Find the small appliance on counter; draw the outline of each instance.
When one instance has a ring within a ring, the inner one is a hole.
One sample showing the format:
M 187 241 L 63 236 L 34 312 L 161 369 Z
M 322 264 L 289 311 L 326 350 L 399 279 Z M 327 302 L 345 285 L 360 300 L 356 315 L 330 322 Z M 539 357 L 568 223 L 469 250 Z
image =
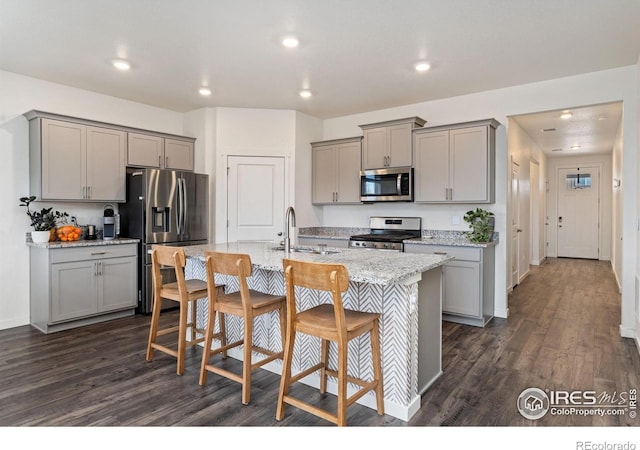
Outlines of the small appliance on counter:
M 109 204 L 104 206 L 103 229 L 103 240 L 112 240 L 116 237 L 118 230 L 117 231 L 119 221 L 116 216 L 112 205 Z
M 86 235 L 85 239 L 88 240 L 96 240 L 97 236 L 96 227 L 93 225 L 87 225 L 86 228 Z

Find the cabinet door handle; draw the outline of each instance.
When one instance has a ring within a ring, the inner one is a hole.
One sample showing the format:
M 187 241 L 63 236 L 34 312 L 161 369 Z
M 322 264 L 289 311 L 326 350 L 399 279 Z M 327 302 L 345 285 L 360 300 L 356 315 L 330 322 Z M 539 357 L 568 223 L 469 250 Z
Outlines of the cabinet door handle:
M 106 251 L 101 251 L 103 252 L 91 252 L 90 254 L 93 256 L 98 255 L 102 255 L 106 254 Z
M 99 262 L 99 273 L 102 277 L 103 273 L 103 262 Z
M 335 195 L 335 200 L 337 203 L 338 199 L 338 192 L 336 192 Z
M 168 160 L 168 156 L 165 156 L 165 168 L 169 167 Z
M 439 255 L 447 255 L 447 252 L 438 251 L 434 251 L 434 254 Z
M 158 155 L 158 167 L 161 167 L 161 155 Z
M 87 188 L 88 194 L 87 198 L 90 199 L 92 198 L 92 186 L 88 186 Z

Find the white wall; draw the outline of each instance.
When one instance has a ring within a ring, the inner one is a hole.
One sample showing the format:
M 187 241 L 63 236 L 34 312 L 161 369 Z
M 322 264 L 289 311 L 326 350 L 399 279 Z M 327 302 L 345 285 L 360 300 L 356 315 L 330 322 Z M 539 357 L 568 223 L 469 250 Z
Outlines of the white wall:
M 257 109 L 242 108 L 216 108 L 216 175 L 215 180 L 216 202 L 216 217 L 215 242 L 226 242 L 226 222 L 227 218 L 226 205 L 226 162 L 228 156 L 280 156 L 285 158 L 285 203 L 290 205 L 295 191 L 294 178 L 296 143 L 296 112 L 289 110 Z
M 216 223 L 216 197 L 215 193 L 216 173 L 216 108 L 202 108 L 184 114 L 184 134 L 196 138 L 195 147 L 195 151 L 194 170 L 198 173 L 204 173 L 209 175 L 209 237 L 214 236 Z
M 29 324 L 29 251 L 24 242 L 25 232 L 31 230 L 24 208 L 19 207 L 19 197 L 29 194 L 28 123 L 22 114 L 33 109 L 111 123 L 175 134 L 182 134 L 182 114 L 129 101 L 23 76 L 8 72 L 0 71 L 0 153 L 2 160 L 0 167 L 0 209 L 4 212 L 0 216 L 0 247 L 4 256 L 0 263 L 0 329 Z M 104 204 L 57 203 L 52 206 L 77 216 L 80 223 L 97 223 L 102 214 Z M 50 204 L 37 204 L 38 208 Z
M 498 128 L 496 139 L 496 203 L 489 208 L 496 214 L 496 230 L 500 233 L 501 241 L 496 250 L 496 316 L 505 318 L 508 314 L 507 295 L 507 253 L 506 238 L 507 190 L 508 186 L 507 117 L 522 114 L 617 101 L 623 101 L 623 127 L 624 179 L 631 183 L 635 183 L 638 167 L 638 70 L 636 65 L 620 68 L 462 96 L 330 119 L 324 122 L 323 139 L 335 139 L 362 134 L 358 125 L 418 115 L 428 121 L 427 126 L 456 123 L 493 117 L 503 125 Z M 324 225 L 339 226 L 367 226 L 368 216 L 374 214 L 418 215 L 424 218 L 425 228 L 439 228 L 452 229 L 451 215 L 462 215 L 467 206 L 434 206 L 410 204 L 411 205 L 370 206 L 324 205 Z M 630 191 L 625 189 L 623 197 L 623 235 L 630 251 L 625 251 L 622 264 L 635 274 L 637 261 L 637 240 L 635 225 L 638 207 L 637 200 L 637 188 Z M 634 314 L 634 279 L 625 276 L 623 282 L 623 314 L 621 328 L 623 335 L 631 336 L 635 325 Z
M 296 117 L 295 138 L 296 142 L 295 159 L 295 185 L 294 198 L 290 201 L 295 206 L 296 218 L 298 226 L 321 226 L 324 220 L 322 207 L 313 206 L 309 200 L 312 196 L 312 154 L 310 142 L 311 143 L 322 139 L 322 120 L 316 118 L 302 113 L 297 112 Z
M 539 147 L 517 122 L 517 117 L 511 117 L 508 122 L 508 155 L 519 167 L 518 175 L 520 188 L 519 193 L 520 228 L 522 232 L 520 236 L 521 247 L 518 264 L 520 268 L 519 273 L 521 280 L 529 271 L 529 265 L 533 259 L 536 264 L 546 256 L 544 218 L 546 214 L 544 207 L 546 200 L 545 186 L 547 158 Z M 537 191 L 532 193 L 531 178 L 531 162 L 537 163 L 539 168 L 537 180 Z M 507 196 L 508 210 L 512 211 L 514 207 L 511 203 L 511 191 L 512 185 L 510 168 L 507 184 Z M 532 228 L 531 209 L 536 207 L 538 219 Z M 505 242 L 510 242 L 513 237 L 511 227 L 507 227 Z M 514 283 L 509 275 L 507 282 L 507 288 L 512 288 Z M 536 233 L 534 241 L 537 247 L 532 249 L 532 239 Z M 511 251 L 507 256 L 511 259 Z M 507 267 L 512 267 L 510 261 Z
M 612 210 L 612 222 L 611 226 L 612 230 L 611 243 L 611 261 L 613 270 L 620 290 L 621 288 L 621 280 L 623 271 L 622 260 L 623 249 L 622 242 L 622 194 L 624 187 L 621 182 L 623 174 L 623 161 L 622 120 L 616 134 L 614 145 L 612 151 L 612 178 L 619 181 L 621 185 L 612 188 L 611 206 Z

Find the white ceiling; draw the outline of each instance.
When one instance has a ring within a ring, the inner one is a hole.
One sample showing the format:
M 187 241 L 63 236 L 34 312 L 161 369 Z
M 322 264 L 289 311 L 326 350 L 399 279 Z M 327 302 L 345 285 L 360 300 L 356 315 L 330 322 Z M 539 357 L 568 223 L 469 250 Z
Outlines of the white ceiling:
M 612 152 L 615 139 L 622 116 L 622 106 L 620 102 L 599 105 L 594 105 L 577 108 L 568 108 L 564 110 L 542 112 L 510 117 L 518 123 L 548 157 L 559 157 L 590 154 L 607 154 Z M 567 119 L 563 119 L 559 116 L 565 111 L 570 111 L 573 115 Z M 572 150 L 572 147 L 577 145 L 581 148 Z
M 217 106 L 296 109 L 322 119 L 635 64 L 640 54 L 640 4 L 639 0 L 452 0 L 236 0 L 118 0 L 98 1 L 76 0 L 0 0 L 0 69 L 178 111 Z M 114 71 L 109 61 L 116 56 L 130 59 L 134 67 L 127 74 Z M 297 49 L 285 49 L 280 43 L 282 36 L 293 32 L 302 42 Z M 412 69 L 416 60 L 427 59 L 433 66 L 428 73 L 417 73 Z M 214 92 L 208 99 L 197 94 L 200 85 L 208 85 Z M 314 96 L 304 100 L 297 95 L 300 88 L 310 88 Z

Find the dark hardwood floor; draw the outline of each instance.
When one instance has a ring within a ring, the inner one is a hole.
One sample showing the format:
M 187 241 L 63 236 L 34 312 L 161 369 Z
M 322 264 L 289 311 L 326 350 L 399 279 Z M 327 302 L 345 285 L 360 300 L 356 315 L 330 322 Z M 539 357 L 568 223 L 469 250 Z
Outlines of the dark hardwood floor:
M 349 409 L 348 424 L 359 427 L 400 426 L 600 426 L 639 425 L 639 420 L 624 416 L 586 417 L 574 415 L 544 417 L 536 422 L 523 418 L 516 409 L 516 401 L 523 389 L 530 387 L 554 390 L 592 390 L 621 393 L 640 386 L 640 358 L 634 341 L 619 337 L 620 299 L 609 263 L 589 260 L 549 259 L 531 273 L 509 298 L 510 319 L 494 319 L 485 329 L 443 322 L 443 375 L 423 396 L 421 409 L 408 424 L 390 416 L 377 416 L 373 410 L 356 404 Z M 327 422 L 290 406 L 282 423 L 274 419 L 280 376 L 264 370 L 258 370 L 253 377 L 251 404 L 241 405 L 239 384 L 210 373 L 206 387 L 198 386 L 201 348 L 189 348 L 184 376 L 175 375 L 175 359 L 159 352 L 152 363 L 145 361 L 149 316 L 137 316 L 44 336 L 29 325 L 0 331 L 0 426 L 250 426 L 254 427 L 303 426 L 332 426 Z M 313 388 L 297 384 L 297 394 L 331 407 L 336 403 L 332 395 L 322 396 Z M 224 362 L 231 368 L 240 368 L 238 361 L 229 359 Z M 163 320 L 175 318 L 169 313 Z

